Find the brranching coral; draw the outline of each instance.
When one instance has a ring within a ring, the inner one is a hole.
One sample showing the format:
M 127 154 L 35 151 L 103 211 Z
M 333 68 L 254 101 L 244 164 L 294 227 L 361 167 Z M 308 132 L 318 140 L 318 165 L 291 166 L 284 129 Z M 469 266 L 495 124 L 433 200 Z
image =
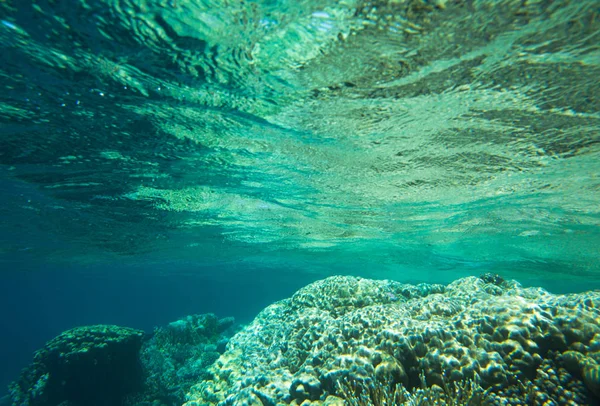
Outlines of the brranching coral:
M 135 403 L 130 400 L 129 404 L 154 401 L 158 401 L 163 405 L 181 405 L 184 401 L 184 396 L 191 386 L 199 380 L 206 379 L 211 376 L 208 369 L 219 357 L 225 351 L 225 346 L 229 338 L 235 331 L 234 319 L 230 317 L 219 319 L 215 314 L 203 314 L 199 315 L 191 315 L 173 322 L 163 327 L 156 328 L 152 338 L 145 342 L 140 353 L 145 379 L 143 392 L 135 397 Z

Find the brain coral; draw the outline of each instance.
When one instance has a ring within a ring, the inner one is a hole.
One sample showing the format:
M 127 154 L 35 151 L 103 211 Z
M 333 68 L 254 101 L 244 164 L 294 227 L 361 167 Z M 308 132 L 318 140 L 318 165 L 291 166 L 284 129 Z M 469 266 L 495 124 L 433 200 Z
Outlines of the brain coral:
M 415 391 L 423 385 L 445 387 L 475 379 L 486 391 L 486 404 L 590 404 L 598 401 L 600 350 L 600 292 L 571 295 L 553 295 L 541 289 L 523 288 L 516 282 L 499 279 L 470 277 L 458 280 L 447 286 L 422 284 L 416 286 L 394 282 L 337 276 L 316 282 L 300 290 L 290 298 L 273 304 L 261 312 L 256 319 L 230 341 L 227 350 L 213 366 L 213 379 L 201 382 L 191 388 L 186 406 L 209 405 L 326 405 L 343 404 L 344 393 L 340 388 L 340 382 L 373 382 L 378 384 L 401 385 L 409 391 Z
M 71 329 L 50 340 L 43 348 L 35 353 L 33 363 L 24 369 L 19 380 L 9 386 L 12 404 L 22 406 L 53 406 L 57 405 L 94 406 L 120 404 L 125 396 L 139 387 L 143 379 L 138 357 L 144 334 L 143 331 L 111 325 L 96 325 Z

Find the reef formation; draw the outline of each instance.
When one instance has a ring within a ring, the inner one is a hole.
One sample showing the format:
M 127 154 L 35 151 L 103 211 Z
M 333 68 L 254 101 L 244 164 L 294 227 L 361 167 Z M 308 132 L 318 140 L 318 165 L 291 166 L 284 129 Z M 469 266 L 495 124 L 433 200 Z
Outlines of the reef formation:
M 285 405 L 360 405 L 395 404 L 401 400 L 429 399 L 428 404 L 434 404 L 432 396 L 447 404 L 485 404 L 584 405 L 597 404 L 600 397 L 600 292 L 565 295 L 554 295 L 538 288 L 522 288 L 516 281 L 506 281 L 491 274 L 457 280 L 449 285 L 410 285 L 392 281 L 378 281 L 346 276 L 335 276 L 311 284 L 293 295 L 264 309 L 255 320 L 232 338 L 225 353 L 212 366 L 213 377 L 195 384 L 188 394 L 185 406 L 216 405 L 256 406 Z
M 237 328 L 234 318 L 230 317 L 219 319 L 215 314 L 201 314 L 188 316 L 170 323 L 165 326 L 156 328 L 152 337 L 143 344 L 140 354 L 140 358 L 144 374 L 144 383 L 143 390 L 127 399 L 126 404 L 140 406 L 145 405 L 168 406 L 175 405 L 180 406 L 184 401 L 186 393 L 193 384 L 212 376 L 209 369 L 225 350 L 228 340 Z
M 266 307 L 253 321 L 240 330 L 232 318 L 219 319 L 213 314 L 187 316 L 145 335 L 142 331 L 116 326 L 77 327 L 58 336 L 35 354 L 34 362 L 24 370 L 19 380 L 10 385 L 12 404 L 22 406 L 90 406 L 99 405 L 152 406 L 246 406 L 321 405 L 325 406 L 442 405 L 600 405 L 600 291 L 557 296 L 538 288 L 524 288 L 514 281 L 507 281 L 496 275 L 487 274 L 458 280 L 448 285 L 426 284 L 413 285 L 385 280 L 371 280 L 348 276 L 334 276 L 306 286 L 290 297 Z
M 95 325 L 75 328 L 64 332 L 50 341 L 41 349 L 35 353 L 33 363 L 23 370 L 20 379 L 9 386 L 11 400 L 13 405 L 23 406 L 86 405 L 93 406 L 120 404 L 122 399 L 126 394 L 140 389 L 143 380 L 143 376 L 139 359 L 139 353 L 144 335 L 143 331 L 122 327 L 107 325 Z
M 237 328 L 232 317 L 220 319 L 212 313 L 188 316 L 161 327 L 157 327 L 151 335 L 140 330 L 110 325 L 85 326 L 66 331 L 51 340 L 35 354 L 33 362 L 22 371 L 20 378 L 9 386 L 11 404 L 21 406 L 111 406 L 115 405 L 130 406 L 169 406 L 182 404 L 186 393 L 193 384 L 210 376 L 208 369 L 224 351 L 228 340 Z

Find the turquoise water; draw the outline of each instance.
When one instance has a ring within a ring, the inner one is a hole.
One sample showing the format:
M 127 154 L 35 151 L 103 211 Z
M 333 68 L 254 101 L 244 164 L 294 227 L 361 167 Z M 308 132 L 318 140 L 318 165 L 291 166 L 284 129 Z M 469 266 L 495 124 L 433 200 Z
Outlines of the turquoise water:
M 120 323 L 145 328 L 197 311 L 248 319 L 270 302 L 288 296 L 304 284 L 336 273 L 411 282 L 448 283 L 460 277 L 490 272 L 559 293 L 600 288 L 600 8 L 598 1 L 452 1 L 448 0 L 330 1 L 88 0 L 0 1 L 0 220 L 0 262 L 10 338 L 4 346 L 24 355 L 12 362 L 10 375 L 42 342 L 73 325 L 101 322 Z M 143 292 L 129 303 L 122 286 Z M 192 302 L 189 285 L 203 286 Z M 56 304 L 57 291 L 68 305 Z M 135 309 L 123 316 L 118 309 Z

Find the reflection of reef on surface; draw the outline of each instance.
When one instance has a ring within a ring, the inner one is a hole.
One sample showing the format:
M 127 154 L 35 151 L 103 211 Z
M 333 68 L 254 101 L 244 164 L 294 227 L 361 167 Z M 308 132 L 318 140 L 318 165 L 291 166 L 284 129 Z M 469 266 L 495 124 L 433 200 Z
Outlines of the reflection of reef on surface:
M 0 178 L 33 186 L 34 198 L 20 199 L 20 192 L 9 192 L 4 202 L 14 202 L 7 220 L 16 233 L 27 231 L 31 237 L 5 241 L 0 249 L 74 261 L 141 255 L 159 263 L 174 257 L 196 259 L 199 243 L 212 256 L 203 260 L 233 266 L 249 257 L 272 262 L 274 250 L 286 250 L 302 264 L 333 267 L 370 250 L 365 267 L 378 269 L 383 261 L 414 268 L 417 255 L 432 267 L 446 266 L 446 261 L 499 263 L 544 265 L 544 272 L 582 273 L 598 282 L 599 194 L 595 174 L 600 173 L 600 80 L 597 34 L 600 30 L 597 0 L 567 1 L 480 0 L 476 1 L 389 0 L 224 2 L 219 0 L 187 1 L 143 1 L 144 7 L 122 6 L 118 0 L 28 1 L 0 1 L 0 49 L 4 57 L 0 70 L 0 119 L 3 131 L 0 159 Z M 76 247 L 35 245 L 37 229 L 49 230 Z
M 213 366 L 214 378 L 193 386 L 185 406 L 210 405 L 341 404 L 361 405 L 378 404 L 372 397 L 391 392 L 399 385 L 398 394 L 407 400 L 436 395 L 440 402 L 457 405 L 453 388 L 460 387 L 464 396 L 473 396 L 473 404 L 551 404 L 596 404 L 598 400 L 598 360 L 600 356 L 600 292 L 566 295 L 552 295 L 540 289 L 522 287 L 517 283 L 488 275 L 457 280 L 447 286 L 422 284 L 417 286 L 388 281 L 378 281 L 349 277 L 333 277 L 316 282 L 300 290 L 290 298 L 268 306 L 253 322 L 232 338 L 227 350 Z

